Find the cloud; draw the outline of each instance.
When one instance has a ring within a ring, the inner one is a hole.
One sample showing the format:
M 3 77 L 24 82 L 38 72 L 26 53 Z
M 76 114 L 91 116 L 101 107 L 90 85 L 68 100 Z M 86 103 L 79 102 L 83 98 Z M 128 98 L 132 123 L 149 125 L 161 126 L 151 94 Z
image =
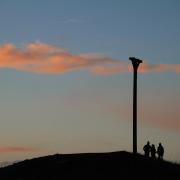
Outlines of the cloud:
M 152 64 L 144 63 L 140 66 L 139 71 L 141 73 L 146 73 L 153 72 L 157 73 L 168 72 L 173 72 L 180 73 L 180 64 Z
M 73 54 L 66 50 L 60 47 L 50 45 L 42 43 L 30 43 L 22 48 L 18 48 L 13 44 L 5 44 L 0 46 L 0 68 L 9 68 L 36 73 L 53 74 L 64 73 L 72 71 L 85 70 L 92 71 L 99 67 L 103 67 L 114 66 L 112 67 L 120 66 L 125 63 L 97 54 L 96 55 L 92 54 L 80 55 Z
M 44 43 L 37 42 L 35 43 L 30 43 L 20 48 L 11 43 L 0 45 L 0 68 L 9 68 L 17 70 L 31 72 L 31 73 L 50 74 L 55 74 L 66 73 L 72 71 L 86 70 L 93 74 L 104 75 L 116 74 L 121 73 L 126 73 L 132 71 L 131 64 L 127 61 L 118 60 L 99 54 L 74 54 L 63 48 L 57 46 L 51 45 Z M 139 73 L 157 72 L 155 73 L 171 71 L 173 72 L 180 73 L 180 64 L 158 64 L 154 65 L 146 63 L 144 63 L 140 66 Z
M 39 150 L 36 148 L 27 147 L 13 146 L 0 146 L 0 153 L 4 153 L 15 152 L 33 152 Z

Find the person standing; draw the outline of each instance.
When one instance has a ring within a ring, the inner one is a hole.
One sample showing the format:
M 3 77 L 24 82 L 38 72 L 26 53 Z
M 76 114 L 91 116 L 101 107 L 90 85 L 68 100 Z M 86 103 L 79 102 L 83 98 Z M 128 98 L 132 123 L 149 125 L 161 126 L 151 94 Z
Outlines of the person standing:
M 160 142 L 159 145 L 157 149 L 158 159 L 163 159 L 164 153 L 164 148 Z
M 152 144 L 151 149 L 151 156 L 154 160 L 156 157 L 156 149 L 154 144 Z
M 143 148 L 144 152 L 144 153 L 146 157 L 149 157 L 151 149 L 150 142 L 148 141 L 146 145 L 145 144 Z

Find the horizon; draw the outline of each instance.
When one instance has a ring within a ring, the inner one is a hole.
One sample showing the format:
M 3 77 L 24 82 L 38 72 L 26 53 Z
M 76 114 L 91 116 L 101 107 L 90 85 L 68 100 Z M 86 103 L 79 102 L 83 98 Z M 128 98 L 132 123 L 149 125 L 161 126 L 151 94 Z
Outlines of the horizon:
M 180 145 L 177 141 L 180 137 L 180 115 L 179 111 L 180 103 L 180 83 L 179 79 L 180 73 L 179 50 L 180 44 L 180 22 L 178 22 L 180 2 L 176 0 L 155 0 L 149 1 L 145 0 L 112 0 L 76 0 L 48 0 L 30 1 L 18 0 L 14 1 L 6 0 L 0 0 L 0 18 L 1 22 L 0 41 L 0 151 L 0 162 L 19 160 L 57 153 L 64 154 L 73 153 L 127 151 L 132 152 L 132 132 L 133 74 L 129 57 L 133 56 L 143 60 L 138 71 L 138 94 L 137 98 L 138 116 L 138 152 L 143 154 L 143 146 L 148 141 L 157 146 L 160 141 L 165 149 L 164 159 L 175 162 L 180 162 Z

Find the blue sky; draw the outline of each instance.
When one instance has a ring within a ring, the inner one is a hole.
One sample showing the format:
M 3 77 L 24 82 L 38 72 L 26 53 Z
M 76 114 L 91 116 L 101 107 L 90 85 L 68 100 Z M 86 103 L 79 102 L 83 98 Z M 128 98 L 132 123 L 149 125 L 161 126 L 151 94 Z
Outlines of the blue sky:
M 70 0 L 64 1 L 59 1 L 40 0 L 36 2 L 32 1 L 25 1 L 19 0 L 13 1 L 1 1 L 1 42 L 13 42 L 19 45 L 29 42 L 41 41 L 62 46 L 69 49 L 74 53 L 91 52 L 101 52 L 119 59 L 120 58 L 125 59 L 130 54 L 136 54 L 155 62 L 178 62 L 175 55 L 178 52 L 180 23 L 176 20 L 179 14 L 179 1 L 145 1 L 139 0 L 135 2 L 133 1 L 119 1 L 115 0 L 111 1 L 106 0 L 92 1 L 74 1 Z
M 5 160 L 22 159 L 52 153 L 72 153 L 77 152 L 126 150 L 131 151 L 132 147 L 132 74 L 128 72 L 110 75 L 102 75 L 92 74 L 85 69 L 56 74 L 39 74 L 1 66 L 0 75 L 0 100 L 0 125 L 0 147 L 6 147 L 6 151 L 1 149 L 0 159 Z M 179 13 L 180 1 L 156 0 L 148 1 L 139 0 L 135 1 L 131 0 L 49 0 L 0 0 L 0 45 L 12 44 L 20 49 L 31 43 L 40 43 L 48 46 L 63 48 L 73 55 L 90 54 L 102 54 L 114 61 L 128 61 L 129 56 L 136 56 L 151 64 L 179 64 L 180 30 Z M 180 146 L 176 142 L 180 135 L 179 112 L 178 108 L 180 104 L 179 92 L 180 88 L 179 73 L 162 71 L 145 73 L 139 75 L 138 83 L 139 87 L 138 95 L 139 119 L 139 152 L 142 152 L 142 146 L 148 139 L 156 144 L 161 140 L 167 149 L 165 158 L 180 161 Z M 13 151 L 13 149 L 8 147 L 27 147 L 26 150 Z

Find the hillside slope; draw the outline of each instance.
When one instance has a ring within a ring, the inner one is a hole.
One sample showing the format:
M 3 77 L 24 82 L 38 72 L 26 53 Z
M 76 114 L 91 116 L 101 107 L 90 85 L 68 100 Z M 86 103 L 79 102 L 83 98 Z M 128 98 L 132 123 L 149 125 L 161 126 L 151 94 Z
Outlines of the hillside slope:
M 173 164 L 169 162 L 150 159 L 138 154 L 134 155 L 130 153 L 122 151 L 123 152 L 101 153 L 95 153 L 73 154 L 59 154 L 42 157 L 23 161 L 7 167 L 0 168 L 0 179 L 7 180 L 52 180 L 77 179 L 85 179 L 83 180 L 92 179 L 125 179 L 135 178 L 148 180 L 149 179 L 160 179 L 165 178 L 176 179 L 180 178 L 180 165 Z

